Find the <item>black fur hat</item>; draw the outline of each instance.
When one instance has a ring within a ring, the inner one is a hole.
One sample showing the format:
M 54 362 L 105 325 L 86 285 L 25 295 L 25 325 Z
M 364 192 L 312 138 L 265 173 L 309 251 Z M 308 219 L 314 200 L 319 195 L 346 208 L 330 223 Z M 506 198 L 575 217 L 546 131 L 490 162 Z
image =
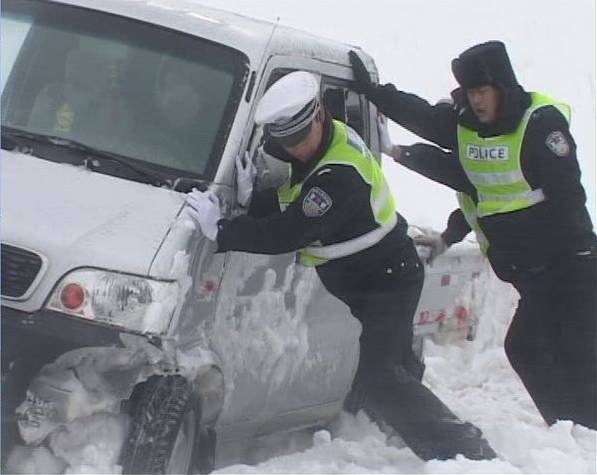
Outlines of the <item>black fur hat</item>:
M 510 62 L 505 46 L 501 41 L 491 41 L 476 45 L 466 50 L 452 61 L 452 70 L 455 78 L 463 89 L 479 87 L 485 85 L 490 85 L 501 86 L 505 88 L 519 85 Z

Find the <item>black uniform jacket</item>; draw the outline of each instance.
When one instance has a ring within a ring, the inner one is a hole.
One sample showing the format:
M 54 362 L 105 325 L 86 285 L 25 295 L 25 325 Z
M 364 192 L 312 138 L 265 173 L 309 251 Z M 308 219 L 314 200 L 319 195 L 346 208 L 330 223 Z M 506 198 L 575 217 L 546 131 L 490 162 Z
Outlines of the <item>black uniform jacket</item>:
M 532 113 L 523 141 L 521 151 L 521 166 L 526 179 L 533 188 L 542 188 L 547 198 L 544 202 L 516 212 L 498 214 L 480 218 L 479 223 L 490 243 L 489 257 L 496 273 L 507 279 L 507 273 L 545 267 L 556 258 L 595 248 L 596 239 L 591 221 L 585 206 L 586 196 L 580 181 L 580 171 L 576 155 L 576 146 L 570 133 L 567 121 L 555 107 L 547 106 Z M 391 83 L 374 88 L 368 95 L 381 112 L 412 132 L 453 152 L 452 159 L 457 160 L 457 127 L 458 123 L 478 132 L 480 136 L 487 137 L 501 135 L 515 130 L 530 102 L 530 96 L 518 86 L 507 102 L 507 110 L 500 110 L 500 119 L 494 124 L 483 124 L 478 121 L 457 89 L 453 94 L 457 105 L 442 103 L 433 106 L 418 96 L 399 91 Z M 569 145 L 569 151 L 564 155 L 557 155 L 549 146 L 550 134 L 561 133 Z
M 470 182 L 457 160 L 451 157 L 452 153 L 430 144 L 418 143 L 411 146 L 401 146 L 400 156 L 396 161 L 407 168 L 457 191 L 466 193 L 476 202 L 476 190 Z M 449 216 L 446 228 L 441 234 L 444 241 L 449 245 L 462 241 L 471 230 L 461 209 L 457 208 Z
M 266 142 L 265 149 L 268 154 L 289 162 L 292 167 L 292 184 L 304 181 L 300 196 L 282 212 L 278 206 L 277 189 L 267 189 L 254 193 L 248 215 L 240 216 L 230 220 L 220 220 L 217 241 L 219 251 L 241 251 L 264 254 L 280 254 L 299 250 L 317 241 L 325 245 L 342 242 L 359 236 L 377 227 L 370 205 L 370 188 L 353 167 L 340 165 L 325 166 L 304 180 L 325 154 L 332 140 L 333 127 L 329 118 L 324 122 L 324 139 L 319 149 L 311 161 L 304 163 L 294 160 L 273 141 Z M 410 240 L 406 234 L 407 224 L 404 218 L 398 215 L 398 222 L 395 228 L 374 246 L 352 255 L 330 261 L 316 268 L 326 287 L 337 287 L 342 280 L 344 289 L 350 284 L 349 280 L 358 280 L 366 275 L 366 270 L 379 265 L 391 255 L 393 259 L 399 257 Z M 313 206 L 305 206 L 307 202 L 311 203 L 314 189 L 319 201 L 326 205 L 317 212 L 313 213 Z

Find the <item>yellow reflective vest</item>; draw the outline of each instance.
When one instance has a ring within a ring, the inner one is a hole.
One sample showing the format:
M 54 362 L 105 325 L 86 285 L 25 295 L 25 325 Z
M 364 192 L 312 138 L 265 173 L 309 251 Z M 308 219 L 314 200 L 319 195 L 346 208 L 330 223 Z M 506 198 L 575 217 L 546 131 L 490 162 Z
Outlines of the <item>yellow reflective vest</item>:
M 476 132 L 458 124 L 457 132 L 459 159 L 462 166 L 470 181 L 476 188 L 479 200 L 477 207 L 477 216 L 482 217 L 502 213 L 517 211 L 532 206 L 545 200 L 545 195 L 541 188 L 533 189 L 526 180 L 521 167 L 520 153 L 525 132 L 532 114 L 541 107 L 554 106 L 570 121 L 570 107 L 540 93 L 531 93 L 531 104 L 525 113 L 516 130 L 510 133 L 498 136 L 482 138 Z
M 380 241 L 395 227 L 397 220 L 393 198 L 383 174 L 380 166 L 361 138 L 352 128 L 334 119 L 332 140 L 325 154 L 314 168 L 301 182 L 291 185 L 292 176 L 288 177 L 286 181 L 278 190 L 278 200 L 282 210 L 299 198 L 304 182 L 323 168 L 329 165 L 340 165 L 353 167 L 370 187 L 370 204 L 377 227 L 358 237 L 342 242 L 324 245 L 320 242 L 314 242 L 304 249 L 299 251 L 299 262 L 304 265 L 316 266 L 331 260 L 357 253 L 374 245 Z
M 481 252 L 486 257 L 489 243 L 478 222 L 477 217 L 477 208 L 475 203 L 471 197 L 467 194 L 462 192 L 457 192 L 457 200 L 465 218 L 471 229 L 475 233 Z

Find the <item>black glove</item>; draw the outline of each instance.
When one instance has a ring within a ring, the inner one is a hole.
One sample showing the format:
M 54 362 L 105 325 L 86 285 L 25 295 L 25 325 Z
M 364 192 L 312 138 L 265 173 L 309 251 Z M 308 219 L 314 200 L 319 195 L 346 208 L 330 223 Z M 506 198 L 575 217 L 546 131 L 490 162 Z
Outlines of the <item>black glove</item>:
M 353 49 L 349 53 L 349 59 L 351 63 L 355 82 L 354 85 L 354 89 L 357 93 L 366 95 L 374 89 L 375 85 L 371 79 L 371 77 L 366 67 L 358 55 Z

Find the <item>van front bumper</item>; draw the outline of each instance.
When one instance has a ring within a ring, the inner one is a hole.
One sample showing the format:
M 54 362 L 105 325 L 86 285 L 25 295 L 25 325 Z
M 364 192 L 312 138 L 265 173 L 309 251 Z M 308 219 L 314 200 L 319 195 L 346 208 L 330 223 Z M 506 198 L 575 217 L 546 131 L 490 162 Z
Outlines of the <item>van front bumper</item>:
M 122 346 L 119 336 L 122 330 L 75 318 L 56 312 L 45 310 L 29 313 L 2 306 L 0 319 L 2 335 L 1 339 L 2 363 L 2 374 L 15 359 L 42 359 L 49 363 L 61 354 L 77 348 L 89 346 Z
M 55 312 L 46 310 L 30 313 L 17 310 L 3 305 L 0 316 L 1 325 L 2 395 L 2 446 L 7 448 L 16 442 L 20 442 L 17 434 L 15 410 L 24 399 L 30 383 L 44 365 L 55 361 L 60 355 L 75 349 L 85 347 L 123 347 L 120 337 L 123 330 L 71 317 Z

